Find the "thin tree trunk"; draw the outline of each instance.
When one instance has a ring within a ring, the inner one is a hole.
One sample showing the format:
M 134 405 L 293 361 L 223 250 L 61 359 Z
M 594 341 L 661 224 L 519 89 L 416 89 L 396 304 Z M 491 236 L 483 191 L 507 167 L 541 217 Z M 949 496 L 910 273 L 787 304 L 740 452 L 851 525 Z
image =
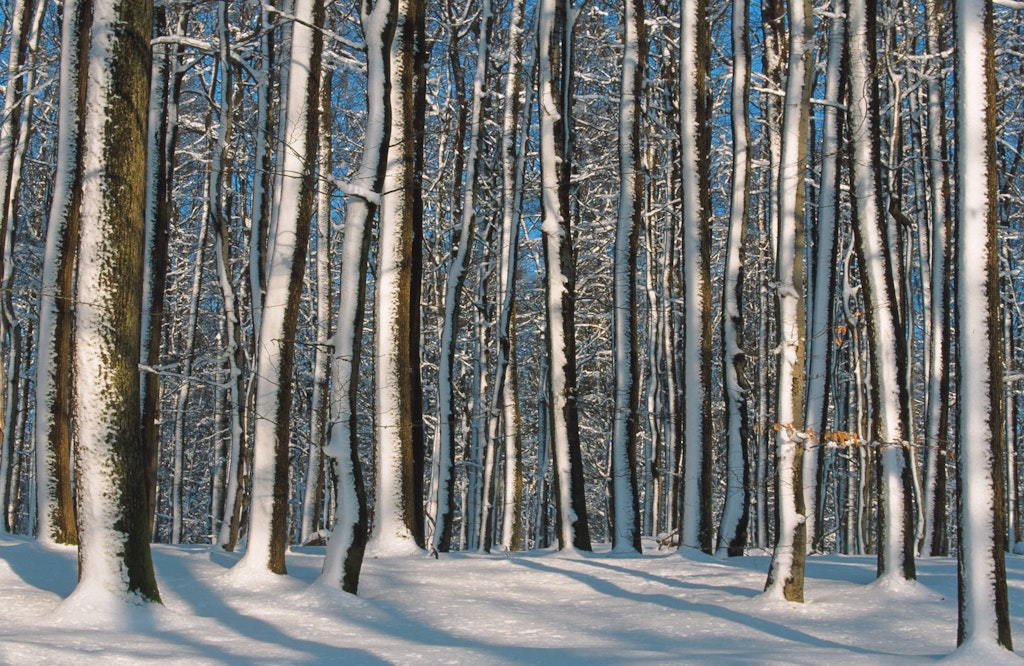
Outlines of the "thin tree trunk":
M 909 394 L 906 384 L 907 342 L 901 331 L 895 272 L 880 204 L 880 164 L 877 150 L 879 117 L 878 101 L 873 74 L 877 60 L 875 49 L 875 8 L 862 0 L 851 0 L 849 4 L 850 94 L 850 122 L 855 233 L 868 323 L 871 368 L 872 440 L 880 446 L 882 467 L 878 562 L 878 577 L 894 576 L 915 579 L 913 514 L 908 437 Z
M 619 157 L 619 201 L 614 249 L 613 314 L 615 394 L 610 468 L 611 478 L 612 549 L 617 552 L 642 552 L 637 469 L 639 382 L 637 331 L 637 258 L 638 240 L 644 213 L 644 201 L 641 142 L 642 116 L 641 103 L 647 50 L 643 0 L 624 0 L 625 36 L 621 76 L 618 137 Z
M 746 545 L 749 517 L 750 491 L 748 408 L 749 383 L 746 377 L 746 357 L 743 347 L 743 322 L 744 240 L 747 234 L 750 194 L 749 175 L 751 159 L 749 149 L 750 134 L 747 112 L 750 101 L 750 48 L 748 30 L 749 0 L 734 0 L 732 7 L 733 69 L 731 95 L 733 142 L 732 169 L 733 175 L 723 298 L 722 334 L 723 346 L 723 374 L 725 378 L 727 457 L 726 497 L 719 533 L 717 550 L 732 556 L 742 556 Z
M 810 90 L 813 73 L 813 19 L 810 0 L 792 0 L 789 6 L 789 59 L 779 180 L 778 258 L 777 267 L 778 330 L 780 350 L 777 384 L 776 443 L 778 452 L 778 492 L 779 530 L 765 588 L 766 594 L 802 603 L 804 590 L 804 565 L 806 554 L 806 509 L 803 502 L 802 459 L 807 437 L 802 422 L 805 342 L 804 290 L 802 262 L 803 246 L 804 186 Z
M 569 55 L 571 39 L 568 0 L 541 0 L 538 7 L 539 55 L 540 152 L 542 191 L 542 226 L 545 273 L 545 284 L 551 440 L 555 470 L 558 549 L 591 550 L 585 499 L 576 392 L 575 326 L 575 270 L 570 217 L 569 195 L 571 164 L 568 149 L 571 113 L 568 107 L 571 66 Z
M 38 539 L 47 543 L 77 544 L 77 530 L 74 520 L 71 469 L 70 405 L 72 354 L 71 308 L 81 195 L 80 145 L 84 112 L 83 100 L 85 95 L 88 37 L 91 18 L 91 3 L 85 0 L 65 0 L 62 19 L 61 65 L 57 169 L 47 229 L 40 293 L 36 373 L 36 428 L 35 433 L 37 489 L 36 509 Z
M 387 59 L 397 19 L 397 1 L 377 0 L 372 9 L 364 2 L 360 12 L 367 57 L 367 116 L 370 120 L 365 130 L 362 155 L 353 181 L 340 189 L 349 196 L 346 211 L 339 290 L 340 296 L 333 348 L 330 445 L 325 449 L 336 481 L 336 515 L 319 580 L 324 584 L 356 594 L 367 537 L 367 508 L 359 457 L 358 418 L 358 393 L 361 347 L 372 218 L 380 202 L 387 162 L 390 128 L 389 70 Z
M 325 344 L 330 335 L 330 322 L 332 315 L 332 298 L 330 266 L 331 226 L 331 198 L 333 187 L 329 178 L 323 177 L 330 171 L 333 160 L 332 141 L 332 110 L 333 74 L 327 71 L 320 93 L 320 134 L 318 143 L 320 176 L 317 183 L 316 242 L 316 341 L 313 368 L 313 387 L 310 408 L 310 436 L 300 532 L 300 542 L 306 544 L 317 535 L 322 516 L 321 509 L 325 483 L 323 449 L 327 435 L 328 395 L 330 375 L 330 354 Z
M 453 474 L 456 445 L 453 372 L 461 306 L 460 300 L 476 234 L 477 193 L 481 143 L 483 139 L 485 95 L 487 91 L 487 71 L 491 13 L 490 0 L 482 0 L 478 25 L 477 64 L 472 86 L 469 139 L 461 207 L 462 219 L 457 237 L 453 244 L 454 257 L 447 273 L 444 301 L 444 313 L 438 355 L 438 428 L 440 432 L 435 441 L 437 446 L 433 456 L 431 510 L 434 516 L 434 523 L 430 541 L 430 550 L 446 552 L 450 547 L 453 516 L 455 508 Z M 485 477 L 485 489 L 489 485 Z
M 143 273 L 143 316 L 141 328 L 141 360 L 148 368 L 141 380 L 143 444 L 146 464 L 147 510 L 151 532 L 155 529 L 159 461 L 161 384 L 158 370 L 164 319 L 164 303 L 168 264 L 168 235 L 174 216 L 173 183 L 178 141 L 178 107 L 183 75 L 179 62 L 181 46 L 154 45 L 150 98 L 148 141 L 145 255 Z M 154 9 L 156 27 L 166 26 L 165 8 Z M 183 28 L 187 17 L 183 14 L 177 26 L 178 34 Z
M 821 177 L 817 224 L 815 230 L 815 251 L 809 327 L 808 372 L 806 389 L 805 428 L 810 437 L 810 443 L 804 454 L 804 501 L 807 512 L 808 547 L 810 551 L 818 549 L 824 534 L 823 515 L 823 475 L 819 466 L 823 463 L 832 371 L 833 309 L 836 285 L 837 246 L 835 237 L 841 218 L 838 204 L 840 132 L 837 116 L 844 80 L 843 64 L 845 39 L 845 3 L 840 0 L 835 7 L 835 16 L 830 27 L 826 75 L 826 104 L 823 110 Z
M 944 68 L 940 66 L 930 73 L 927 85 L 928 153 L 927 158 L 930 171 L 931 217 L 931 283 L 932 289 L 928 349 L 923 496 L 925 520 L 924 537 L 921 544 L 921 556 L 948 556 L 946 497 L 946 455 L 951 449 L 948 442 L 949 425 L 950 345 L 950 325 L 951 267 L 950 236 L 951 218 L 949 214 L 950 188 L 946 146 L 945 97 L 940 76 Z M 926 5 L 927 37 L 928 54 L 937 59 L 944 49 L 942 23 L 946 15 L 940 8 L 940 0 L 931 0 Z
M 244 570 L 285 574 L 290 423 L 294 343 L 305 263 L 305 257 L 315 194 L 315 173 L 319 115 L 320 65 L 324 13 L 322 0 L 298 0 L 294 9 L 296 19 L 292 25 L 287 97 L 282 113 L 282 123 L 289 141 L 284 154 L 275 199 L 279 206 L 275 212 L 263 315 L 259 335 L 255 412 L 258 417 L 254 431 L 252 486 L 248 543 L 245 555 L 236 566 Z
M 416 34 L 419 0 L 398 0 L 397 22 L 389 53 L 391 125 L 388 157 L 381 208 L 374 304 L 374 375 L 376 468 L 375 507 L 371 547 L 378 552 L 412 552 L 418 549 L 415 536 L 418 509 L 415 505 L 411 401 L 412 393 L 409 383 L 410 343 L 408 338 L 413 228 L 412 189 L 419 185 L 415 170 L 415 141 L 414 89 Z

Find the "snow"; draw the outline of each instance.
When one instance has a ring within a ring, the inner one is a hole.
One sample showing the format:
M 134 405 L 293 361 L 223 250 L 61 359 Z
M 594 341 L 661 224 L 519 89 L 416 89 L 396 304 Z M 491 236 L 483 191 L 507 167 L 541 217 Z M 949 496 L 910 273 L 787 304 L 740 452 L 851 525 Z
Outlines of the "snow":
M 79 591 L 73 603 L 64 600 L 75 587 L 75 549 L 45 546 L 24 537 L 1 535 L 0 548 L 0 663 L 97 664 L 494 663 L 648 663 L 871 664 L 926 663 L 952 656 L 951 663 L 1016 663 L 1011 653 L 972 643 L 954 654 L 956 634 L 956 561 L 944 557 L 919 562 L 920 581 L 886 587 L 875 582 L 875 557 L 808 557 L 807 603 L 800 605 L 769 599 L 760 593 L 768 563 L 766 554 L 720 561 L 698 553 L 677 554 L 648 549 L 646 557 L 617 557 L 607 554 L 565 556 L 548 551 L 498 556 L 467 554 L 367 559 L 358 598 L 314 583 L 323 559 L 323 548 L 301 548 L 288 553 L 288 575 L 234 581 L 227 573 L 239 556 L 212 546 L 154 546 L 154 560 L 165 607 L 115 605 Z M 1024 558 L 1007 557 L 1013 632 L 1024 632 Z

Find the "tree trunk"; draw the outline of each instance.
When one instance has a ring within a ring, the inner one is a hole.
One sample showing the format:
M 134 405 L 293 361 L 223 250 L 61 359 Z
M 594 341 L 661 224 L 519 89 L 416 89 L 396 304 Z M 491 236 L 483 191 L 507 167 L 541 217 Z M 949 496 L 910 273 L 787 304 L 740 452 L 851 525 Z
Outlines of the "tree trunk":
M 996 118 L 992 3 L 981 0 L 957 0 L 955 4 L 956 53 L 957 187 L 956 268 L 959 367 L 958 380 L 957 512 L 959 532 L 958 547 L 958 644 L 999 645 L 1013 652 L 1005 568 L 1004 446 L 1002 425 L 1003 365 L 999 315 L 997 169 L 995 158 Z
M 571 37 L 570 33 L 568 0 L 541 0 L 539 7 L 539 59 L 540 150 L 542 193 L 542 227 L 544 254 L 550 422 L 556 491 L 557 530 L 559 549 L 574 548 L 588 552 L 591 548 L 585 501 L 581 446 L 579 434 L 576 387 L 575 330 L 575 270 L 570 215 L 569 195 L 571 164 L 567 149 L 569 138 L 571 112 L 567 105 L 569 99 L 571 64 L 569 57 Z
M 278 178 L 274 229 L 268 263 L 266 294 L 259 336 L 255 412 L 258 417 L 254 433 L 252 483 L 248 543 L 245 555 L 236 567 L 284 574 L 288 501 L 288 478 L 294 346 L 308 237 L 316 187 L 315 178 L 323 17 L 323 0 L 298 0 L 295 7 L 288 72 L 288 90 L 281 123 L 289 140 L 282 159 L 282 170 Z
M 328 397 L 330 374 L 330 354 L 325 344 L 329 337 L 332 312 L 332 298 L 330 264 L 331 228 L 331 197 L 333 186 L 328 177 L 333 162 L 332 139 L 332 108 L 333 74 L 328 72 L 321 87 L 320 98 L 320 134 L 318 142 L 320 177 L 317 184 L 316 235 L 316 344 L 313 366 L 313 383 L 310 410 L 310 436 L 299 542 L 306 544 L 317 535 L 322 516 L 320 510 L 324 493 L 325 479 L 323 452 L 327 431 Z
M 374 306 L 375 406 L 376 482 L 374 523 L 371 546 L 376 552 L 412 552 L 418 549 L 415 537 L 418 509 L 415 505 L 412 427 L 412 392 L 408 380 L 410 371 L 409 308 L 413 230 L 412 190 L 419 185 L 415 167 L 415 129 L 414 98 L 415 52 L 419 0 L 398 0 L 397 22 L 389 53 L 391 126 L 387 165 L 381 207 Z
M 895 273 L 880 202 L 880 163 L 878 153 L 879 107 L 873 74 L 876 64 L 874 4 L 859 0 L 851 0 L 849 4 L 850 100 L 849 120 L 852 161 L 852 183 L 855 231 L 869 333 L 872 418 L 871 441 L 879 444 L 882 464 L 882 493 L 880 507 L 878 562 L 878 577 L 895 576 L 915 579 L 912 486 L 908 444 L 909 393 L 906 383 L 907 349 L 900 322 Z
M 48 543 L 75 544 L 77 540 L 72 494 L 70 413 L 72 352 L 71 338 L 72 298 L 81 195 L 80 147 L 84 109 L 88 39 L 91 20 L 91 3 L 85 0 L 66 0 L 63 8 L 57 168 L 47 230 L 40 294 L 36 372 L 36 417 L 37 533 L 39 540 Z
M 82 151 L 82 199 L 76 291 L 90 296 L 76 304 L 73 421 L 77 427 L 76 450 L 77 516 L 79 536 L 79 583 L 75 593 L 88 598 L 100 590 L 125 602 L 160 601 L 150 553 L 141 423 L 139 372 L 142 268 L 145 233 L 146 139 L 152 10 L 150 1 L 94 1 L 89 57 L 82 65 L 89 67 Z
M 482 0 L 478 27 L 477 64 L 472 86 L 468 152 L 465 175 L 458 174 L 464 181 L 461 206 L 462 216 L 461 226 L 453 245 L 454 258 L 448 270 L 444 299 L 444 313 L 438 357 L 438 435 L 435 440 L 437 444 L 433 457 L 431 511 L 434 516 L 434 524 L 429 547 L 435 551 L 447 551 L 451 541 L 451 529 L 455 507 L 453 473 L 456 444 L 456 417 L 453 404 L 454 390 L 453 372 L 461 307 L 460 300 L 476 234 L 477 193 L 481 143 L 483 138 L 485 96 L 487 92 L 487 74 L 491 11 L 489 0 Z
M 823 110 L 821 175 L 817 222 L 815 230 L 815 250 L 809 324 L 808 373 L 806 390 L 805 427 L 811 441 L 804 454 L 804 501 L 807 512 L 808 547 L 810 551 L 818 550 L 825 529 L 821 522 L 824 513 L 822 464 L 825 451 L 825 440 L 832 374 L 833 309 L 835 300 L 837 252 L 836 235 L 841 218 L 838 202 L 840 187 L 839 153 L 840 149 L 840 128 L 837 117 L 844 81 L 843 63 L 845 39 L 844 3 L 839 2 L 830 28 L 826 78 L 826 104 Z
M 807 437 L 802 423 L 805 341 L 804 291 L 802 261 L 803 249 L 804 185 L 810 91 L 813 72 L 813 19 L 810 0 L 791 0 L 789 7 L 789 59 L 778 192 L 779 198 L 777 280 L 778 335 L 780 343 L 775 430 L 778 460 L 778 478 L 779 530 L 765 588 L 766 594 L 802 603 L 806 550 L 806 509 L 803 502 L 802 459 Z
M 921 544 L 921 556 L 948 556 L 946 497 L 946 466 L 949 434 L 950 342 L 951 254 L 950 250 L 951 220 L 949 213 L 950 187 L 947 163 L 945 94 L 940 76 L 944 68 L 940 67 L 928 77 L 927 89 L 928 147 L 928 165 L 930 170 L 931 218 L 931 300 L 926 383 L 927 389 L 925 423 L 924 490 L 923 495 L 925 522 L 924 537 Z M 927 45 L 930 56 L 937 59 L 945 48 L 942 25 L 946 15 L 940 8 L 940 0 L 931 0 L 926 5 Z
M 359 458 L 358 417 L 358 390 L 361 347 L 372 218 L 380 202 L 388 154 L 391 108 L 388 93 L 389 81 L 388 54 L 396 25 L 397 1 L 377 0 L 370 12 L 365 2 L 360 14 L 367 54 L 367 116 L 370 120 L 365 131 L 362 156 L 352 184 L 341 189 L 349 196 L 346 212 L 339 291 L 340 297 L 333 349 L 330 445 L 325 449 L 335 477 L 337 513 L 319 580 L 326 584 L 356 594 L 367 537 L 367 509 Z
M 164 318 L 164 304 L 168 267 L 168 234 L 174 218 L 173 183 L 178 141 L 178 107 L 183 75 L 179 62 L 181 46 L 159 45 L 153 46 L 153 63 L 150 94 L 148 145 L 145 256 L 143 273 L 143 314 L 141 336 L 141 360 L 148 368 L 141 379 L 143 444 L 145 450 L 147 493 L 147 513 L 151 532 L 155 527 L 159 461 L 161 384 L 158 370 Z M 156 27 L 166 26 L 165 8 L 159 7 L 154 10 Z M 186 16 L 182 16 L 177 32 L 183 29 Z
M 625 33 L 622 62 L 618 125 L 619 174 L 619 201 L 614 248 L 613 315 L 615 395 L 611 452 L 611 483 L 612 549 L 617 552 L 642 552 L 637 469 L 639 378 L 637 332 L 637 288 L 636 283 L 638 238 L 643 220 L 644 204 L 641 139 L 642 117 L 641 103 L 647 49 L 643 0 L 625 0 L 623 5 Z

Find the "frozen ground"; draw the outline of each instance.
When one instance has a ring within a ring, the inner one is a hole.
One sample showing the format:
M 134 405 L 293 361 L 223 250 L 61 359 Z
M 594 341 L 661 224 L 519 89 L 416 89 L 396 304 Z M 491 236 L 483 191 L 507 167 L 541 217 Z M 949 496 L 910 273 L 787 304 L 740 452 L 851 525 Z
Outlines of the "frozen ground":
M 919 583 L 884 590 L 875 585 L 873 557 L 813 557 L 808 562 L 807 603 L 798 605 L 759 598 L 768 563 L 767 555 L 722 562 L 705 556 L 652 551 L 642 558 L 538 553 L 487 556 L 471 554 L 366 559 L 359 598 L 310 584 L 319 572 L 323 549 L 302 549 L 288 555 L 289 576 L 240 581 L 227 573 L 238 556 L 205 546 L 155 546 L 154 555 L 164 607 L 146 611 L 110 608 L 87 595 L 66 602 L 76 583 L 75 549 L 42 548 L 27 538 L 0 535 L 0 664 L 176 664 L 647 664 L 664 663 L 765 664 L 885 664 L 930 662 L 948 657 L 956 649 L 956 561 L 949 559 L 919 560 Z M 1015 641 L 1024 648 L 1024 557 L 1008 556 L 1010 603 Z M 1015 661 L 1008 652 L 957 654 L 954 660 L 964 663 Z

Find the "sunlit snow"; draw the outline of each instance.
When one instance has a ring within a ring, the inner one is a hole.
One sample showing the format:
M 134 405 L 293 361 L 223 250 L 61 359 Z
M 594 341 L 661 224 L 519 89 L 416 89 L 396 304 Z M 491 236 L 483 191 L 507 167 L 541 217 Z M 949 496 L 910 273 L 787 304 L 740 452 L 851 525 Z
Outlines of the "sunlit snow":
M 759 597 L 769 561 L 765 554 L 730 561 L 649 549 L 644 557 L 616 557 L 604 553 L 566 557 L 552 552 L 502 555 L 463 554 L 369 558 L 365 564 L 358 598 L 324 586 L 312 586 L 323 560 L 323 549 L 305 548 L 288 554 L 289 576 L 264 575 L 248 580 L 228 572 L 238 556 L 207 546 L 153 546 L 164 607 L 133 608 L 79 595 L 71 606 L 64 602 L 76 585 L 75 549 L 41 546 L 28 538 L 4 535 L 0 541 L 0 663 L 9 664 L 383 664 L 657 663 L 858 664 L 928 663 L 953 654 L 956 635 L 955 561 L 947 558 L 923 559 L 918 563 L 920 582 L 884 587 L 875 584 L 875 557 L 808 557 L 806 604 L 793 604 Z M 1007 557 L 1013 632 L 1024 637 L 1024 557 Z M 983 650 L 986 665 L 1014 661 L 1010 652 Z M 955 655 L 959 663 L 978 663 L 980 647 Z

